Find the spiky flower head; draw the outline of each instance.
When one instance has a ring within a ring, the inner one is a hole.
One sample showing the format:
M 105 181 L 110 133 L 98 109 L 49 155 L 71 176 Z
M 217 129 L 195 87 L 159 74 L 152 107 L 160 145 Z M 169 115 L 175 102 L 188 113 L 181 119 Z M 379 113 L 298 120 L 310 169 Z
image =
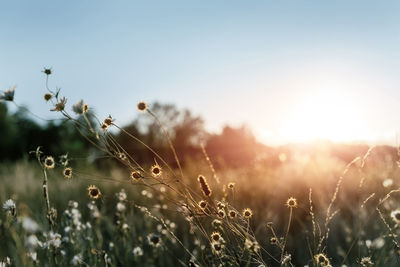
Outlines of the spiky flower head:
M 53 157 L 51 156 L 47 156 L 44 160 L 44 167 L 47 169 L 53 169 L 55 166 L 55 162 Z
M 89 197 L 93 199 L 97 199 L 101 197 L 101 192 L 98 187 L 94 185 L 90 185 L 88 188 L 88 193 Z
M 234 210 L 229 210 L 228 214 L 231 219 L 235 219 L 237 216 L 237 212 Z
M 201 202 L 200 200 L 198 204 L 200 208 L 204 210 L 207 206 L 207 202 L 205 200 L 201 200 Z
M 72 177 L 72 169 L 71 167 L 67 167 L 63 169 L 63 176 L 67 179 L 71 179 Z
M 242 211 L 242 216 L 247 219 L 250 219 L 252 217 L 253 213 L 251 209 L 249 208 L 247 208 Z
M 297 206 L 297 200 L 295 198 L 291 197 L 286 201 L 286 206 L 290 208 L 296 208 Z
M 373 265 L 373 263 L 370 257 L 363 257 L 360 262 L 363 267 L 369 267 Z
M 271 237 L 270 240 L 270 244 L 274 245 L 277 244 L 277 238 L 275 237 Z
M 225 218 L 226 215 L 224 210 L 223 209 L 219 209 L 217 212 L 218 217 L 221 219 Z
M 60 112 L 64 110 L 65 108 L 65 107 L 67 100 L 65 97 L 61 97 L 58 101 L 50 111 L 56 111 Z
M 211 234 L 210 238 L 211 236 L 211 241 L 214 242 L 219 242 L 221 239 L 222 238 L 220 233 L 216 231 L 215 231 Z
M 153 177 L 157 177 L 161 176 L 162 172 L 162 170 L 161 166 L 160 166 L 157 164 L 156 164 L 152 166 L 151 169 L 151 173 Z
M 212 192 L 212 191 L 209 186 L 206 179 L 203 175 L 199 175 L 198 177 L 198 181 L 199 181 L 202 192 L 203 192 L 204 196 L 209 197 L 211 196 Z
M 161 240 L 160 236 L 157 235 L 153 233 L 152 233 L 147 236 L 147 237 L 149 244 L 154 247 L 159 247 L 161 244 Z
M 131 171 L 130 176 L 131 180 L 134 181 L 139 181 L 142 177 L 143 179 L 143 177 L 140 171 L 136 170 L 132 170 L 134 171 Z
M 51 93 L 47 93 L 43 95 L 45 96 L 44 97 L 45 101 L 49 101 L 53 96 Z
M 140 101 L 137 105 L 137 109 L 142 112 L 145 112 L 148 108 L 148 106 L 146 102 L 142 101 Z
M 216 255 L 218 256 L 222 254 L 225 247 L 223 243 L 216 242 L 212 242 L 211 244 L 212 252 Z
M 45 73 L 47 75 L 51 75 L 52 73 L 52 72 L 51 68 L 44 68 L 43 73 Z
M 396 224 L 400 224 L 400 210 L 396 209 L 398 210 L 395 210 L 391 212 L 391 216 L 393 220 Z
M 13 101 L 14 99 L 15 90 L 16 86 L 11 87 L 13 88 L 7 89 L 1 94 L 0 95 L 0 100 L 9 101 Z
M 328 258 L 325 254 L 321 253 L 314 255 L 314 259 L 318 267 L 319 266 L 329 266 L 330 264 L 330 262 Z

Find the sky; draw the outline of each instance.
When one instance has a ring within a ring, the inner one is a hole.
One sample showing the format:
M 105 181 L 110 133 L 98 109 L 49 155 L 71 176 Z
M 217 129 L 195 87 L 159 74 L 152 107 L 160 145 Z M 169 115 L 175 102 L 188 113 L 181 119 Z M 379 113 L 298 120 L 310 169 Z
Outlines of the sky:
M 61 88 L 62 94 L 67 96 L 70 105 L 83 98 L 101 118 L 111 114 L 119 124 L 127 124 L 137 115 L 136 103 L 141 100 L 148 102 L 174 103 L 180 108 L 189 108 L 194 114 L 203 117 L 210 132 L 217 132 L 226 124 L 237 126 L 244 124 L 251 128 L 259 140 L 270 145 L 324 139 L 340 142 L 360 142 L 397 144 L 399 131 L 400 97 L 400 1 L 284 1 L 225 1 L 221 0 L 203 1 L 91 1 L 87 0 L 71 1 L 15 1 L 0 2 L 0 91 L 17 84 L 16 101 L 40 116 L 50 118 L 58 117 L 43 100 L 45 76 L 41 71 L 46 67 L 51 67 L 54 73 L 50 78 L 50 86 Z

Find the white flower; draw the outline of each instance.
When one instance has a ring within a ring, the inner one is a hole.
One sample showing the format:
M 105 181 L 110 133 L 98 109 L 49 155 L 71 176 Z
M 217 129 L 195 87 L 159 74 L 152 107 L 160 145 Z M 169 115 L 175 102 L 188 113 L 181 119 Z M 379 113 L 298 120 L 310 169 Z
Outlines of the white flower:
M 387 179 L 385 179 L 382 184 L 383 184 L 383 186 L 387 188 L 388 187 L 392 186 L 393 184 L 393 180 L 389 178 Z
M 25 216 L 27 217 L 23 217 L 22 222 L 22 226 L 24 229 L 26 231 L 30 233 L 34 233 L 38 231 L 39 230 L 39 226 L 34 220 L 29 217 Z
M 25 245 L 26 249 L 30 252 L 33 252 L 40 243 L 38 239 L 35 235 L 29 235 L 25 240 Z
M 121 202 L 126 200 L 127 199 L 127 195 L 124 189 L 122 189 L 118 194 L 117 192 L 117 197 L 120 202 L 121 200 Z
M 8 200 L 4 202 L 3 207 L 3 208 L 5 211 L 6 212 L 10 215 L 15 215 L 16 208 L 16 204 L 15 203 L 12 199 L 8 199 Z
M 71 261 L 71 264 L 75 266 L 76 266 L 82 262 L 82 255 L 80 254 L 76 254 L 78 255 L 75 255 Z
M 45 243 L 45 247 L 49 248 L 51 247 L 56 249 L 60 247 L 61 243 L 61 235 L 57 233 L 53 233 L 52 231 L 48 233 L 44 233 L 45 237 L 47 238 L 47 242 Z
M 133 250 L 134 257 L 135 256 L 141 256 L 143 255 L 143 251 L 141 247 L 135 247 Z
M 120 202 L 118 202 L 116 207 L 117 209 L 117 211 L 122 212 L 126 210 L 126 208 L 125 204 L 124 204 Z

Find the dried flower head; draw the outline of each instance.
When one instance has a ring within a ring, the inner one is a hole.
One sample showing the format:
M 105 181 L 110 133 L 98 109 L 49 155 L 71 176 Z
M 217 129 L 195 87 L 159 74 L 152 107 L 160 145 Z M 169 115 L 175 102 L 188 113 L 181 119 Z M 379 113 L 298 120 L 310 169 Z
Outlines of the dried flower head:
M 222 226 L 222 222 L 220 220 L 216 219 L 215 218 L 212 222 L 212 225 L 214 228 L 218 228 Z
M 270 244 L 274 245 L 277 244 L 277 238 L 275 237 L 271 237 L 270 240 Z
M 212 191 L 209 186 L 206 179 L 203 175 L 199 175 L 198 177 L 198 181 L 199 181 L 202 192 L 203 192 L 204 196 L 209 197 L 211 196 L 212 192 Z
M 201 200 L 201 202 L 200 200 L 198 204 L 200 208 L 204 210 L 207 206 L 207 202 L 203 200 Z
M 253 241 L 249 239 L 246 238 L 245 242 L 245 246 L 248 250 L 256 253 L 260 249 L 259 245 L 257 241 Z
M 212 242 L 219 242 L 221 239 L 222 238 L 220 233 L 216 231 L 215 231 L 211 234 L 210 238 L 211 237 Z
M 51 75 L 52 73 L 52 72 L 51 68 L 44 68 L 43 73 L 45 73 L 47 75 Z
M 211 245 L 212 251 L 214 254 L 218 256 L 222 254 L 224 248 L 224 244 L 215 242 L 212 242 Z
M 314 259 L 315 261 L 318 266 L 325 266 L 330 265 L 330 262 L 328 258 L 325 254 L 321 253 L 320 253 L 316 255 L 315 254 Z
M 225 203 L 224 203 L 220 201 L 218 201 L 217 204 L 217 208 L 220 209 L 225 209 L 226 206 Z
M 363 257 L 360 262 L 363 267 L 369 267 L 373 265 L 373 263 L 370 257 Z
M 45 101 L 49 101 L 53 96 L 51 93 L 46 93 L 44 96 Z
M 251 209 L 247 208 L 242 211 L 242 216 L 247 219 L 250 219 L 252 217 L 253 213 Z
M 104 124 L 108 126 L 111 126 L 114 120 L 111 116 L 110 114 L 108 117 L 104 119 Z
M 219 209 L 217 212 L 218 217 L 222 219 L 225 218 L 226 215 L 224 210 L 223 209 Z
M 132 172 L 131 170 L 130 177 L 132 181 L 137 181 L 141 179 L 143 177 L 140 171 L 136 170 L 133 170 Z
M 232 219 L 235 219 L 237 216 L 237 212 L 234 210 L 230 210 L 228 214 L 230 215 L 228 216 Z
M 290 208 L 296 208 L 297 206 L 297 200 L 295 198 L 291 197 L 286 201 L 286 206 Z
M 90 185 L 88 188 L 88 193 L 89 197 L 93 199 L 97 199 L 101 197 L 101 193 L 98 187 L 94 185 Z
M 72 106 L 73 113 L 74 112 L 79 115 L 88 112 L 89 108 L 89 106 L 82 100 L 79 101 L 75 104 Z
M 228 187 L 229 189 L 233 189 L 235 185 L 235 183 L 231 182 L 229 184 L 228 182 Z
M 47 156 L 44 160 L 44 167 L 47 169 L 53 169 L 55 166 L 55 162 L 53 157 L 51 156 Z
M 400 224 L 400 210 L 395 210 L 391 212 L 391 216 L 393 220 L 396 224 Z
M 64 168 L 63 172 L 63 176 L 67 179 L 73 178 L 72 177 L 72 169 L 71 167 L 67 167 L 65 168 Z
M 151 173 L 153 177 L 157 177 L 161 176 L 162 172 L 162 168 L 157 164 L 156 164 L 152 166 L 151 169 Z
M 148 106 L 146 102 L 140 101 L 137 105 L 137 109 L 140 111 L 145 112 L 148 108 Z
M 15 90 L 16 86 L 11 87 L 13 88 L 7 89 L 3 92 L 5 93 L 0 94 L 0 100 L 11 101 L 15 100 L 14 99 Z
M 63 98 L 60 98 L 58 102 L 55 104 L 53 109 L 50 110 L 52 111 L 56 111 L 60 112 L 64 110 L 65 108 L 65 107 L 67 100 L 65 97 L 61 97 Z
M 161 244 L 161 240 L 160 236 L 157 235 L 152 233 L 153 234 L 149 234 L 147 237 L 149 244 L 154 247 L 159 247 Z

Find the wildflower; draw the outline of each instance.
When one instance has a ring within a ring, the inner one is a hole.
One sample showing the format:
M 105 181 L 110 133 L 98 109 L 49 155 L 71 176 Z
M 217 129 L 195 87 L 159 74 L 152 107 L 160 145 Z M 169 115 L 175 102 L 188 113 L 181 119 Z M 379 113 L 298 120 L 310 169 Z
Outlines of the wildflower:
M 330 262 L 328 258 L 325 254 L 321 253 L 318 254 L 314 256 L 315 262 L 316 262 L 318 266 L 326 266 L 330 265 Z
M 222 252 L 224 248 L 224 245 L 220 243 L 212 242 L 211 244 L 212 252 L 216 255 L 220 255 Z
M 222 222 L 220 220 L 216 219 L 215 218 L 212 222 L 212 226 L 215 228 L 220 228 L 218 227 L 222 226 Z
M 283 257 L 281 265 L 282 264 L 283 265 L 289 263 L 291 260 L 291 254 L 287 254 Z
M 137 105 L 137 109 L 140 111 L 145 112 L 148 108 L 148 106 L 146 102 L 140 101 Z
M 10 89 L 8 89 L 4 91 L 5 92 L 0 95 L 0 100 L 11 101 L 15 100 L 14 99 L 15 90 L 16 86 L 14 86 Z
M 247 219 L 250 219 L 252 217 L 253 213 L 251 209 L 247 208 L 243 210 L 242 213 L 243 217 Z
M 156 164 L 152 166 L 151 169 L 151 173 L 153 177 L 159 177 L 162 173 L 162 168 L 157 164 Z
M 104 121 L 101 126 L 101 129 L 104 131 L 106 131 L 108 127 L 110 127 L 112 124 L 114 120 L 111 116 L 110 114 L 105 120 L 104 118 Z
M 63 172 L 63 176 L 67 179 L 73 178 L 72 177 L 72 169 L 71 167 L 67 167 L 65 168 L 64 168 Z
M 76 256 L 75 254 L 71 261 L 71 264 L 75 266 L 76 266 L 82 263 L 83 262 L 82 257 L 82 255 L 81 254 L 77 254 Z
M 393 184 L 393 180 L 389 178 L 387 179 L 385 179 L 382 184 L 383 184 L 383 186 L 387 188 L 388 187 L 392 186 Z
M 286 201 L 286 206 L 290 208 L 296 208 L 297 206 L 297 200 L 295 198 L 291 197 Z
M 219 242 L 221 239 L 222 238 L 220 233 L 215 231 L 211 234 L 211 240 L 214 242 Z
M 364 257 L 360 260 L 362 261 L 360 262 L 362 266 L 367 267 L 369 267 L 373 265 L 373 263 L 370 257 Z
M 218 217 L 222 219 L 225 218 L 225 214 L 226 215 L 224 210 L 221 209 L 217 211 L 217 213 Z
M 256 241 L 251 241 L 251 240 L 246 238 L 245 242 L 245 246 L 248 250 L 256 253 L 260 248 L 258 242 Z
M 277 244 L 277 238 L 275 237 L 271 237 L 270 240 L 270 244 L 274 245 Z
M 45 101 L 49 101 L 53 96 L 51 93 L 46 93 L 44 96 Z
M 224 209 L 225 208 L 225 204 L 222 202 L 218 201 L 217 205 L 218 209 Z
M 228 214 L 230 215 L 228 216 L 232 219 L 235 219 L 237 215 L 237 212 L 234 210 L 230 210 Z
M 39 226 L 34 220 L 29 217 L 26 216 L 22 218 L 22 226 L 25 231 L 29 233 L 34 233 L 38 231 L 39 230 Z
M 72 110 L 77 114 L 80 115 L 78 114 L 83 114 L 87 112 L 88 112 L 89 108 L 89 106 L 82 100 L 79 101 L 75 104 L 72 106 Z
M 199 204 L 200 208 L 204 210 L 207 206 L 207 202 L 203 200 L 201 200 L 200 202 L 199 200 L 198 206 Z
M 25 242 L 24 243 L 26 248 L 29 252 L 33 252 L 40 243 L 38 239 L 35 235 L 29 235 L 29 236 L 25 238 Z
M 135 247 L 133 250 L 134 257 L 135 256 L 141 256 L 143 255 L 143 251 L 141 247 Z
M 101 193 L 99 189 L 99 188 L 94 185 L 90 185 L 88 188 L 88 193 L 89 197 L 93 199 L 97 199 L 101 197 Z
M 126 209 L 126 207 L 124 203 L 118 202 L 116 207 L 117 211 L 122 212 L 124 212 Z
M 52 111 L 59 111 L 59 112 L 64 110 L 67 100 L 65 97 L 63 97 L 58 100 L 60 101 L 55 104 L 53 109 L 50 110 Z
M 396 224 L 400 224 L 400 210 L 398 209 L 396 210 L 391 212 L 391 216 L 393 220 Z
M 61 235 L 57 233 L 53 233 L 52 231 L 48 233 L 44 233 L 45 236 L 47 240 L 45 244 L 44 243 L 44 247 L 50 248 L 54 248 L 56 249 L 60 247 L 61 243 Z
M 4 202 L 3 207 L 3 208 L 7 214 L 12 215 L 10 216 L 15 216 L 16 214 L 16 206 L 15 202 L 11 199 L 8 199 L 8 200 Z
M 130 176 L 131 180 L 136 181 L 137 181 L 142 178 L 142 173 L 141 175 L 140 171 L 135 170 L 131 172 Z
M 161 239 L 158 235 L 151 233 L 153 234 L 149 234 L 147 237 L 149 244 L 154 247 L 159 247 L 161 244 Z
M 47 75 L 51 75 L 52 73 L 51 68 L 45 68 L 43 72 Z
M 233 189 L 235 185 L 235 183 L 231 182 L 229 184 L 228 182 L 228 187 L 229 189 Z
M 117 197 L 120 202 L 121 200 L 121 202 L 126 200 L 127 199 L 127 195 L 124 189 L 120 189 L 122 190 L 116 194 Z
M 44 161 L 44 167 L 47 169 L 53 169 L 55 166 L 55 162 L 53 157 L 51 156 L 47 156 Z
M 124 161 L 128 158 L 127 157 L 126 154 L 121 152 L 122 153 L 118 153 L 118 158 Z
M 201 189 L 203 193 L 206 197 L 210 197 L 212 193 L 212 192 L 207 182 L 205 177 L 203 175 L 199 175 L 198 178 L 199 184 L 200 182 Z

